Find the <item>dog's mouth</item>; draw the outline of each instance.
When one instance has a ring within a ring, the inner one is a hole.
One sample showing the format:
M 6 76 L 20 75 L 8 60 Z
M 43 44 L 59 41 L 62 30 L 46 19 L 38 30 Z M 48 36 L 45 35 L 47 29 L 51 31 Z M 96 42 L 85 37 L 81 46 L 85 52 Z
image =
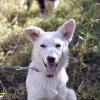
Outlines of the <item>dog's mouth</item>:
M 46 67 L 47 72 L 52 75 L 54 75 L 56 71 L 56 69 L 58 65 L 58 63 L 54 64 L 56 63 L 51 63 L 45 64 L 44 60 L 42 59 L 45 67 Z

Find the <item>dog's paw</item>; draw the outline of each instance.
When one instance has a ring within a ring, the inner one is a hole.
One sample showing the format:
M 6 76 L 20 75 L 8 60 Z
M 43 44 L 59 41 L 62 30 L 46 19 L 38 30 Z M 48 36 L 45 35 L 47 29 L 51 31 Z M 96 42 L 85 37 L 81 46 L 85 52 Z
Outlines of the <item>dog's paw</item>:
M 67 100 L 78 100 L 76 99 L 76 95 L 74 91 L 75 90 L 69 89 L 67 91 Z
M 52 96 L 54 97 L 59 93 L 56 91 L 52 90 L 52 94 L 54 94 Z
M 53 97 L 57 96 L 58 92 L 54 90 L 51 90 L 49 93 L 49 97 L 55 98 Z

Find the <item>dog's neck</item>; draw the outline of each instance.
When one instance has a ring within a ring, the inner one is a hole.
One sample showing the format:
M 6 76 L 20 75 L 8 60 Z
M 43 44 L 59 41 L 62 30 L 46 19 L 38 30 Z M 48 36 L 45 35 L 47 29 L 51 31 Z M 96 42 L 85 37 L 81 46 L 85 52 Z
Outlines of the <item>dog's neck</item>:
M 40 70 L 34 67 L 35 68 L 30 68 L 33 70 L 37 72 L 42 72 Z M 47 74 L 46 77 L 51 78 L 55 76 L 52 74 Z

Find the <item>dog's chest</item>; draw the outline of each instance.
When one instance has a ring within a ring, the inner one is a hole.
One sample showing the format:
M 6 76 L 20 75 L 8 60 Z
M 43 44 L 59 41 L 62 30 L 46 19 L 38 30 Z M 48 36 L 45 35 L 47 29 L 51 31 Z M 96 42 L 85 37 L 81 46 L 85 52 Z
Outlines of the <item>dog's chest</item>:
M 59 83 L 57 79 L 55 81 L 55 78 L 46 78 L 45 83 L 43 80 L 42 86 L 44 86 L 40 88 L 44 91 L 43 96 L 44 98 L 48 97 L 46 98 L 52 98 L 56 96 L 58 92 L 58 85 Z
M 44 76 L 44 78 L 41 82 L 41 86 L 42 85 L 44 89 L 49 89 L 47 88 L 55 89 L 56 90 L 58 86 L 59 82 L 59 80 L 58 79 L 54 77 L 49 77 L 51 78 Z

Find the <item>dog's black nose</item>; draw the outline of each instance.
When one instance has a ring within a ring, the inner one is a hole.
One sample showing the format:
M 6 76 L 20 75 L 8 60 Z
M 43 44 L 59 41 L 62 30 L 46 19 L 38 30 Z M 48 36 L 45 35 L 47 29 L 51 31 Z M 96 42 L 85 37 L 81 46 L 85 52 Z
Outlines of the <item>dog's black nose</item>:
M 49 63 L 54 63 L 55 62 L 55 58 L 53 57 L 48 56 L 47 59 Z

